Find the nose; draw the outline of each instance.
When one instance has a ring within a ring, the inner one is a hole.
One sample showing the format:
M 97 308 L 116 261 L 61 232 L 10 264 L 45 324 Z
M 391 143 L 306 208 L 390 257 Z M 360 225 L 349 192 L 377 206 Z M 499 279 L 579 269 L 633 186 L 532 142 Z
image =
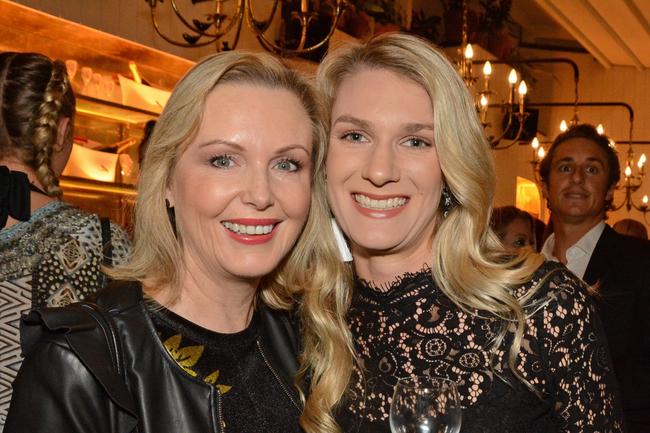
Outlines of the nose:
M 377 143 L 372 147 L 362 173 L 363 178 L 369 181 L 374 185 L 379 187 L 388 183 L 400 181 L 400 169 L 395 158 L 394 152 L 389 143 Z
M 273 205 L 275 200 L 268 173 L 265 169 L 259 168 L 255 168 L 247 171 L 244 181 L 243 190 L 241 196 L 244 203 L 253 207 L 258 210 L 263 210 Z
M 584 181 L 584 177 L 585 175 L 583 170 L 581 169 L 575 169 L 571 174 L 571 180 L 573 184 L 582 184 Z

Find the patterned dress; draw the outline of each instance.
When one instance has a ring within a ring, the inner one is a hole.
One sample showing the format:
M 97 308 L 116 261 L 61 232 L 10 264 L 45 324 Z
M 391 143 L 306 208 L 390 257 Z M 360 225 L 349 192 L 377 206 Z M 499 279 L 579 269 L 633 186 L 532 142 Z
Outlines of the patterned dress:
M 339 420 L 345 432 L 390 432 L 388 421 L 393 388 L 398 378 L 416 375 L 429 375 L 449 378 L 457 382 L 463 411 L 461 433 L 620 432 L 622 428 L 618 391 L 600 323 L 583 284 L 560 264 L 547 263 L 538 269 L 531 281 L 516 290 L 515 295 L 521 297 L 533 287 L 539 287 L 529 304 L 527 325 L 516 364 L 518 373 L 526 382 L 515 376 L 507 366 L 508 348 L 513 340 L 510 333 L 494 352 L 490 350 L 500 325 L 499 321 L 482 312 L 465 312 L 452 303 L 435 284 L 428 268 L 419 273 L 403 275 L 388 287 L 378 288 L 359 280 L 349 319 L 363 371 L 355 368 L 347 399 L 341 407 Z
M 22 362 L 19 334 L 19 318 L 33 307 L 61 306 L 81 300 L 103 287 L 106 279 L 100 268 L 103 262 L 101 228 L 98 216 L 84 212 L 64 202 L 54 201 L 36 210 L 29 220 L 0 230 L 0 431 L 2 431 L 11 396 L 11 385 Z M 130 241 L 125 231 L 115 224 L 111 224 L 111 242 L 113 254 L 112 260 L 115 265 L 125 261 L 131 248 Z

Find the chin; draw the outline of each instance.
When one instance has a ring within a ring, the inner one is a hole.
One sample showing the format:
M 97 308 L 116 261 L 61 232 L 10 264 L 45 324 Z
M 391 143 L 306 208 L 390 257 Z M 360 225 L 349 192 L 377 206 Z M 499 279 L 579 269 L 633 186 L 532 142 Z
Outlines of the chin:
M 376 238 L 370 239 L 362 239 L 354 240 L 354 242 L 360 249 L 368 251 L 375 252 L 379 253 L 389 251 L 397 247 L 400 243 L 399 241 L 394 239 Z

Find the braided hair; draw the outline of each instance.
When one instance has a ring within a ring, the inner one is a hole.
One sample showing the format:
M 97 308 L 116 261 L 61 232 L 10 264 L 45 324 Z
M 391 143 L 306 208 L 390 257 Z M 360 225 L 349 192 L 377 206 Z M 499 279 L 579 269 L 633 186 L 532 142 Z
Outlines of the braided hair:
M 60 61 L 53 61 L 45 56 L 36 53 L 0 52 L 0 158 L 14 157 L 34 170 L 38 179 L 48 195 L 57 197 L 61 195 L 57 175 L 51 167 L 51 159 L 58 134 L 59 120 L 64 117 L 73 118 L 75 107 L 75 98 L 69 81 L 64 63 Z

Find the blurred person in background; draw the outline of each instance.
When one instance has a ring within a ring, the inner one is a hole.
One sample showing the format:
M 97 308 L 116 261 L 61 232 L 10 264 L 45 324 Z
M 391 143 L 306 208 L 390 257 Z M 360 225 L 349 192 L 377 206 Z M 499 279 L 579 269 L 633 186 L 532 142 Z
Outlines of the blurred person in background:
M 628 430 L 633 433 L 645 433 L 650 431 L 650 314 L 650 241 L 620 235 L 605 222 L 606 214 L 612 202 L 616 185 L 620 178 L 620 164 L 615 150 L 610 146 L 608 137 L 599 133 L 593 125 L 582 124 L 572 127 L 556 137 L 539 167 L 543 194 L 550 210 L 553 233 L 545 241 L 542 252 L 548 259 L 562 262 L 576 275 L 590 285 L 596 292 L 594 297 L 607 338 L 616 375 L 620 384 L 622 399 Z
M 127 235 L 119 226 L 94 214 L 86 213 L 61 200 L 62 192 L 58 184 L 58 179 L 69 158 L 72 146 L 75 99 L 64 64 L 35 53 L 2 52 L 0 56 L 0 296 L 6 301 L 0 309 L 0 324 L 4 342 L 0 348 L 0 431 L 4 423 L 11 395 L 11 383 L 21 364 L 19 317 L 32 308 L 63 306 L 83 299 L 103 287 L 107 280 L 101 265 L 122 264 L 127 257 L 131 246 Z
M 617 232 L 624 235 L 635 237 L 648 240 L 648 235 L 647 230 L 644 224 L 638 221 L 629 218 L 625 218 L 618 221 L 611 227 Z
M 529 247 L 536 251 L 536 234 L 535 221 L 534 217 L 527 212 L 519 209 L 513 206 L 504 206 L 493 209 L 491 220 L 491 227 L 499 237 L 507 250 L 515 252 L 522 248 Z

